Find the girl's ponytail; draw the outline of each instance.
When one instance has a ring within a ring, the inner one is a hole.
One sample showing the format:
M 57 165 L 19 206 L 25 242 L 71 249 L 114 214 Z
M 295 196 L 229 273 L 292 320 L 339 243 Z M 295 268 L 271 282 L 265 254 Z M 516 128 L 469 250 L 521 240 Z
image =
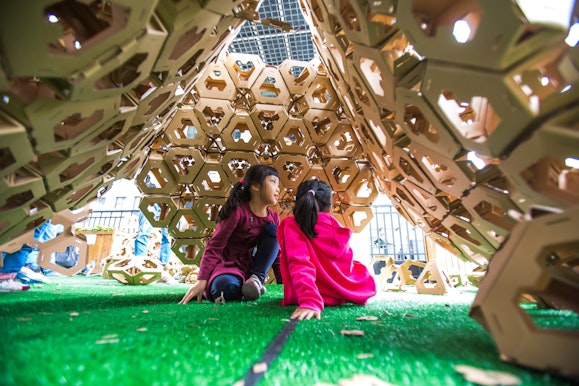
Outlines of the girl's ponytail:
M 295 205 L 293 211 L 295 219 L 303 232 L 311 239 L 315 238 L 318 234 L 315 230 L 315 226 L 317 222 L 320 210 L 324 212 L 328 211 L 331 205 L 332 193 L 331 188 L 324 182 L 317 179 L 311 179 L 303 182 L 298 186 Z
M 228 218 L 232 211 L 236 210 L 240 203 L 247 201 L 251 198 L 250 193 L 249 187 L 245 188 L 246 182 L 242 179 L 234 185 L 231 191 L 229 196 L 224 204 L 219 211 L 217 216 L 216 223 L 218 223 L 222 220 Z
M 266 177 L 273 175 L 279 178 L 279 175 L 276 169 L 268 165 L 257 164 L 250 167 L 247 171 L 244 178 L 242 179 L 234 185 L 226 201 L 219 211 L 217 216 L 216 223 L 228 218 L 232 212 L 236 210 L 241 203 L 250 201 L 251 197 L 251 186 L 256 185 L 263 186 Z

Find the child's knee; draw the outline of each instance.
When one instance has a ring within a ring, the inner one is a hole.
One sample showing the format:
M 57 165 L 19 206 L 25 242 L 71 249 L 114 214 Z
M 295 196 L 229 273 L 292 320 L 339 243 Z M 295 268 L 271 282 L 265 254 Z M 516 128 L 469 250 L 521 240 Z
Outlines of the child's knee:
M 217 299 L 223 295 L 224 300 L 228 301 L 235 300 L 239 300 L 241 297 L 241 281 L 237 277 L 230 275 L 225 275 L 216 277 L 211 286 L 211 295 L 213 299 Z

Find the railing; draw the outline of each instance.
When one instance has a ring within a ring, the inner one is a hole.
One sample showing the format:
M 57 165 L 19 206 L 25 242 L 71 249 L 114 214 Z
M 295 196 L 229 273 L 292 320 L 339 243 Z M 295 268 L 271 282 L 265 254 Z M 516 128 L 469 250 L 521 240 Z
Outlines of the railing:
M 140 210 L 95 210 L 91 213 L 90 217 L 83 221 L 76 223 L 74 227 L 93 229 L 99 226 L 109 228 L 114 228 L 128 233 L 132 233 L 136 232 L 138 225 L 138 217 Z
M 391 205 L 373 205 L 374 217 L 369 225 L 369 230 L 371 246 L 371 257 L 373 260 L 375 256 L 392 256 L 396 262 L 407 260 L 411 260 L 426 261 L 426 251 L 423 231 L 418 227 L 414 227 L 404 219 L 396 209 Z
M 412 227 L 399 213 L 392 205 L 373 205 L 374 217 L 369 225 L 369 231 L 371 247 L 371 258 L 384 255 L 391 256 L 398 262 L 410 259 L 413 260 L 426 261 L 426 251 L 423 232 L 419 227 Z M 74 226 L 91 229 L 98 226 L 114 228 L 130 233 L 137 232 L 139 209 L 134 210 L 95 210 L 88 219 Z

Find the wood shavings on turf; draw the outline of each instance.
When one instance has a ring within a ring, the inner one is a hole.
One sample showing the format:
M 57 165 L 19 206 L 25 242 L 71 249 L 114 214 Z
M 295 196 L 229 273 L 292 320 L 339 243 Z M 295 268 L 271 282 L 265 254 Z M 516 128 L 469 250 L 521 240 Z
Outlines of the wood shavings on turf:
M 378 317 L 374 316 L 366 315 L 368 316 L 361 316 L 357 318 L 356 319 L 356 320 L 361 321 L 377 321 L 378 319 Z
M 457 372 L 461 373 L 467 381 L 480 385 L 517 385 L 521 384 L 521 380 L 517 377 L 509 373 L 490 370 L 486 370 L 466 365 L 455 365 L 454 368 Z
M 265 362 L 261 362 L 256 364 L 252 367 L 252 371 L 257 374 L 258 373 L 263 373 L 266 371 L 267 371 L 268 366 L 267 365 Z
M 118 335 L 116 334 L 107 334 L 109 335 L 104 335 L 103 334 L 102 339 L 95 341 L 95 344 L 114 344 L 119 342 Z
M 347 379 L 340 379 L 338 385 L 341 386 L 393 386 L 393 385 L 380 379 L 375 376 L 371 375 L 359 374 L 360 375 L 355 375 L 351 378 Z M 334 386 L 333 384 L 323 383 L 318 383 L 314 386 Z
M 360 375 L 355 375 L 350 379 L 343 379 L 339 381 L 339 386 L 391 386 L 393 385 L 380 379 L 373 375 L 369 375 L 359 374 Z
M 342 330 L 339 332 L 343 335 L 350 336 L 364 336 L 364 331 L 356 329 L 352 329 L 354 330 Z
M 358 375 L 354 375 L 351 379 L 346 379 L 340 380 L 339 385 L 342 386 L 391 386 L 393 385 L 380 379 L 372 375 L 367 375 L 362 374 Z

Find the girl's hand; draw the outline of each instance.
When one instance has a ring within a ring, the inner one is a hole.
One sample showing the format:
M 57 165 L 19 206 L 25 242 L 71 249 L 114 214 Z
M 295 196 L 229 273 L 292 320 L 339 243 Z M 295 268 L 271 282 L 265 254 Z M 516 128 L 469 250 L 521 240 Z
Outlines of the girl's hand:
M 197 297 L 197 299 L 200 303 L 202 300 L 202 296 L 207 284 L 207 280 L 199 280 L 192 286 L 189 289 L 185 295 L 178 304 L 186 304 L 190 301 L 195 297 Z
M 291 316 L 291 319 L 306 320 L 310 319 L 314 317 L 319 320 L 322 314 L 318 311 L 310 309 L 298 307 L 293 313 Z

